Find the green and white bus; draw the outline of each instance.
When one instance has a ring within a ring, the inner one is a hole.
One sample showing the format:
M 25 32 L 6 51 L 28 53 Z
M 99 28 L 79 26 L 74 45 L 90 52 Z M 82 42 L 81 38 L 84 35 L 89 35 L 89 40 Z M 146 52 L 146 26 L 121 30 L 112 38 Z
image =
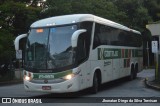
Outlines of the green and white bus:
M 143 61 L 142 38 L 141 33 L 135 30 L 129 28 L 120 24 L 114 22 L 91 14 L 75 14 L 71 15 L 66 15 L 53 17 L 40 20 L 33 23 L 30 28 L 28 34 L 23 34 L 17 37 L 15 41 L 15 47 L 17 51 L 19 48 L 19 40 L 22 38 L 27 37 L 26 47 L 25 51 L 24 74 L 24 87 L 26 91 L 33 91 L 52 92 L 59 93 L 70 92 L 74 92 L 82 90 L 88 88 L 92 88 L 92 92 L 95 93 L 97 92 L 100 85 L 104 83 L 128 76 L 132 79 L 136 78 L 138 72 L 142 70 L 143 65 Z

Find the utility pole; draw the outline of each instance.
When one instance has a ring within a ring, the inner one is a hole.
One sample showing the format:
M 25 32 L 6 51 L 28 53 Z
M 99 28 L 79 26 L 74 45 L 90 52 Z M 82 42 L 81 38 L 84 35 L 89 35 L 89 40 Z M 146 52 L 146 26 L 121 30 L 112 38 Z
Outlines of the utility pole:
M 149 53 L 149 49 L 148 40 L 147 42 L 147 46 L 146 50 L 147 48 L 147 53 L 148 65 L 147 64 L 148 68 L 150 64 Z

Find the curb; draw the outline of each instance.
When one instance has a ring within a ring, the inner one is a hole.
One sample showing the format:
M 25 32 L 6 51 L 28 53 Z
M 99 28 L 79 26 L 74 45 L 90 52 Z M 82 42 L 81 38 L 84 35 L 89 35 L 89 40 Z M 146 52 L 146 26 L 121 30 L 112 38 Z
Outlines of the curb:
M 160 90 L 160 86 L 157 86 L 153 84 L 148 83 L 151 82 L 147 79 L 149 78 L 145 78 L 144 82 L 145 80 L 145 85 L 150 88 L 157 90 Z

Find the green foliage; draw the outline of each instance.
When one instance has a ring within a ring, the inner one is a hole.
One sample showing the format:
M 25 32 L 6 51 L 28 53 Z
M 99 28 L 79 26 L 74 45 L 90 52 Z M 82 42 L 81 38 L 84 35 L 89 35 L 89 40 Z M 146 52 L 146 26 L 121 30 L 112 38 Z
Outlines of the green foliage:
M 123 20 L 123 21 L 125 25 L 138 30 L 143 31 L 144 28 L 147 23 L 147 22 L 152 20 L 150 16 L 149 15 L 148 10 L 145 6 L 144 8 L 144 4 L 143 0 L 118 0 L 114 3 L 117 5 L 118 9 L 126 13 L 128 17 L 126 21 Z
M 111 20 L 122 24 L 137 30 L 143 31 L 145 25 L 148 21 L 152 21 L 152 19 L 148 11 L 149 11 L 147 7 L 145 7 L 145 1 L 147 0 L 76 0 L 78 1 L 72 0 L 47 0 L 46 5 L 48 6 L 46 10 L 47 11 L 42 12 L 42 18 L 60 15 L 70 14 L 83 13 L 87 13 L 96 15 L 101 17 L 106 18 Z M 154 1 L 156 0 L 152 0 Z
M 7 1 L 4 2 L 3 5 L 0 5 L 0 9 L 1 11 L 0 16 L 1 14 L 0 21 L 0 25 L 1 25 L 3 29 L 7 29 L 10 32 L 16 36 L 19 34 L 26 33 L 29 28 L 30 24 L 34 21 L 38 19 L 38 16 L 40 12 L 40 9 L 38 8 L 30 7 L 26 7 L 26 4 L 19 2 L 15 2 L 11 0 Z
M 153 21 L 159 21 L 160 19 L 160 0 L 142 0 L 144 1 L 144 5 L 148 10 L 150 16 L 152 17 Z
M 10 61 L 11 58 L 15 56 L 14 46 L 13 42 L 14 38 L 12 34 L 11 34 L 6 30 L 2 30 L 1 28 L 0 33 L 0 63 L 5 63 L 9 61 Z
M 80 13 L 92 14 L 109 19 L 113 20 L 114 21 L 122 23 L 122 21 L 127 19 L 127 15 L 123 11 L 119 11 L 117 7 L 113 2 L 104 0 L 77 0 L 79 1 L 71 0 L 66 0 L 68 1 L 62 0 L 47 0 L 47 2 L 46 4 L 48 7 L 46 11 L 42 12 L 42 18 L 54 16 L 60 15 L 71 14 L 82 14 Z
M 15 52 L 14 45 L 13 40 L 14 42 L 15 36 L 16 36 L 23 33 L 27 33 L 30 25 L 35 21 L 38 20 L 38 19 L 41 9 L 36 7 L 31 6 L 27 7 L 26 8 L 26 3 L 30 3 L 25 0 L 24 1 L 20 0 L 3 0 L 1 1 L 0 2 L 0 64 L 5 63 L 9 63 L 10 60 L 15 57 Z

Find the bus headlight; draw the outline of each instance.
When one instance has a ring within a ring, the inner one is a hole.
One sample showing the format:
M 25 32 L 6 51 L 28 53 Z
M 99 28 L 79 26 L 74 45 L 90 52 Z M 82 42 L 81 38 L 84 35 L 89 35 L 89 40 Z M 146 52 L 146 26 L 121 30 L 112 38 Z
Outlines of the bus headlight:
M 72 79 L 75 75 L 73 74 L 69 74 L 65 76 L 64 75 L 63 79 L 68 80 Z
M 29 81 L 31 80 L 31 77 L 27 76 L 24 76 L 24 80 Z
M 32 79 L 30 71 L 28 74 L 25 70 L 24 75 L 24 80 L 29 81 Z

